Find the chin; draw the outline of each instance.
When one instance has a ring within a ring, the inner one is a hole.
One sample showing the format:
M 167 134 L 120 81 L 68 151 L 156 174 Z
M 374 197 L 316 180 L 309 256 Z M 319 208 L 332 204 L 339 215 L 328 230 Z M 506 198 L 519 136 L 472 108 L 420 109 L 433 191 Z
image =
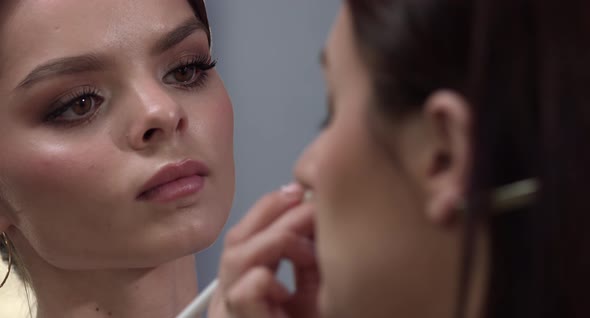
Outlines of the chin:
M 208 248 L 218 240 L 229 215 L 229 208 L 227 209 L 213 209 L 208 212 L 207 216 L 189 220 L 180 227 L 175 230 L 174 240 L 177 246 L 183 250 L 188 254 L 194 254 Z
M 131 267 L 154 267 L 196 254 L 208 248 L 216 241 L 220 234 L 222 226 L 220 227 L 205 223 L 204 225 L 194 226 L 194 230 L 182 229 L 177 230 L 171 229 L 169 235 L 162 235 L 158 241 L 143 247 L 143 258 L 141 255 L 137 258 L 138 262 L 134 262 Z
M 227 204 L 216 204 L 212 206 L 195 206 L 187 208 L 180 212 L 179 217 L 175 218 L 163 228 L 159 227 L 156 234 L 150 233 L 151 238 L 145 237 L 149 245 L 143 245 L 145 259 L 144 265 L 149 264 L 153 266 L 159 265 L 201 252 L 215 243 L 219 238 L 225 224 L 229 216 L 231 208 L 231 199 L 229 200 L 224 200 Z

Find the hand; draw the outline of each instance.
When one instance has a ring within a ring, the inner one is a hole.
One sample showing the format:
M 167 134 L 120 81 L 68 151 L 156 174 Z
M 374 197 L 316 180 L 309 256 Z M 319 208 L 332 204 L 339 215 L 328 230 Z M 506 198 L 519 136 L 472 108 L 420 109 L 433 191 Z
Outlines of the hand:
M 297 185 L 292 185 L 264 197 L 252 208 L 242 222 L 232 229 L 226 237 L 219 273 L 220 286 L 211 304 L 209 318 L 317 318 L 317 297 L 319 278 L 313 243 L 313 209 L 302 201 L 303 189 Z M 275 273 L 282 258 L 292 261 L 295 270 L 296 290 L 292 295 L 275 277 Z

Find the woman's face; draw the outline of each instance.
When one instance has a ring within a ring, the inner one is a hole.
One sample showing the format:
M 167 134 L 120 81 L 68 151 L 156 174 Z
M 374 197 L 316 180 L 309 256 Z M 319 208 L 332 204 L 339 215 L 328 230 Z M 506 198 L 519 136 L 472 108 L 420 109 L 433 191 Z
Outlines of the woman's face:
M 386 118 L 378 118 L 378 111 L 373 109 L 370 75 L 362 60 L 354 38 L 350 13 L 346 5 L 337 20 L 324 52 L 324 67 L 330 103 L 329 110 L 330 116 L 323 131 L 300 158 L 296 168 L 297 178 L 314 192 L 313 204 L 317 211 L 317 231 L 316 236 L 322 280 L 320 295 L 321 310 L 328 317 L 392 317 L 393 312 L 400 317 L 445 317 L 450 308 L 448 299 L 454 297 L 453 283 L 457 275 L 440 275 L 457 264 L 458 253 L 455 247 L 456 236 L 430 221 L 425 212 L 429 197 L 426 181 L 429 177 L 425 164 L 430 156 L 431 141 L 428 125 L 418 116 L 408 118 L 391 125 Z M 443 295 L 439 286 L 451 286 Z
M 233 144 L 233 115 L 231 103 L 220 77 L 212 66 L 206 31 L 197 19 L 186 0 L 112 0 L 90 1 L 66 0 L 23 0 L 6 2 L 2 10 L 0 33 L 0 148 L 0 230 L 6 230 L 24 255 L 33 253 L 54 266 L 67 269 L 84 269 L 153 266 L 203 249 L 215 240 L 226 220 L 232 203 L 234 187 Z M 172 168 L 162 172 L 154 183 L 147 184 L 163 167 Z

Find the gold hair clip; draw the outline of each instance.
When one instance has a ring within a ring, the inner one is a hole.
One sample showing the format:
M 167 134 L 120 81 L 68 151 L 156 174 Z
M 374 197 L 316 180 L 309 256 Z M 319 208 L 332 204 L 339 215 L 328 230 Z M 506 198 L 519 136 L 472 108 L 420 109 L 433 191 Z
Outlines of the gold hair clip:
M 535 200 L 540 188 L 540 183 L 535 179 L 527 179 L 497 188 L 493 193 L 492 202 L 492 209 L 498 214 L 507 212 L 516 209 L 521 208 L 532 203 Z M 466 204 L 464 203 L 460 205 L 459 210 L 464 211 L 466 210 Z

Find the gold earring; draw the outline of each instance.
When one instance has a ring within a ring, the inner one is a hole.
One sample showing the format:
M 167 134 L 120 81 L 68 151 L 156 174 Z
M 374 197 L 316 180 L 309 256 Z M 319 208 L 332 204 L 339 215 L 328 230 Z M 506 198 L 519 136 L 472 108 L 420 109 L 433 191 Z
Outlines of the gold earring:
M 12 266 L 13 260 L 13 255 L 12 248 L 10 244 L 7 235 L 3 231 L 0 235 L 2 239 L 2 243 L 6 246 L 8 254 L 8 269 L 6 274 L 4 278 L 0 284 L 0 288 L 2 288 L 5 284 L 10 274 Z

